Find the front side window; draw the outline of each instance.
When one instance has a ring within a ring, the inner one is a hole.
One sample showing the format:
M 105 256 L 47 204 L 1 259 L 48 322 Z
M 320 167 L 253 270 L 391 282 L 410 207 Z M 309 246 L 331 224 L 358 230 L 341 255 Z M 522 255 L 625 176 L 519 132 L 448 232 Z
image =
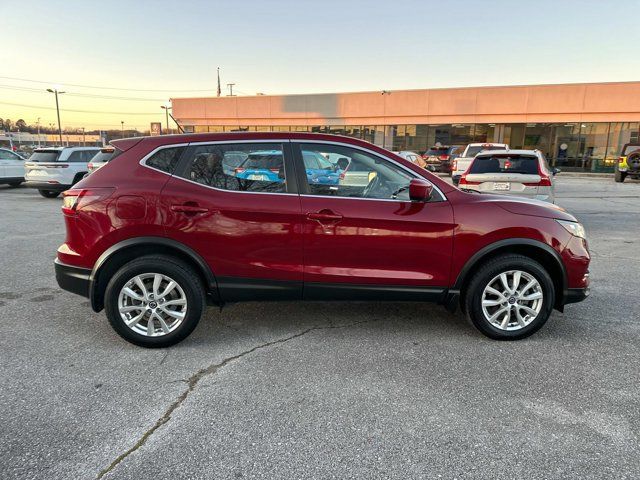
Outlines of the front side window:
M 286 179 L 282 144 L 277 143 L 248 143 L 244 144 L 219 144 L 192 146 L 187 154 L 186 169 L 183 175 L 188 180 L 218 189 L 235 191 L 271 193 L 286 193 Z
M 5 150 L 0 150 L 0 160 L 22 160 L 22 158 L 18 155 L 12 152 Z
M 83 151 L 74 151 L 69 154 L 69 156 L 66 161 L 72 163 L 77 163 L 84 162 L 85 160 L 85 152 Z
M 145 164 L 150 167 L 160 170 L 166 173 L 173 174 L 182 153 L 185 147 L 171 147 L 159 150 L 146 160 Z
M 354 148 L 344 146 L 301 143 L 300 147 L 305 166 L 305 176 L 307 181 L 309 193 L 313 195 L 377 199 L 395 199 L 405 201 L 409 201 L 408 186 L 413 176 L 393 163 L 382 158 Z M 318 158 L 318 168 L 309 168 L 310 164 L 305 159 Z M 325 160 L 328 158 L 335 159 L 335 163 Z M 325 162 L 319 161 L 322 157 Z

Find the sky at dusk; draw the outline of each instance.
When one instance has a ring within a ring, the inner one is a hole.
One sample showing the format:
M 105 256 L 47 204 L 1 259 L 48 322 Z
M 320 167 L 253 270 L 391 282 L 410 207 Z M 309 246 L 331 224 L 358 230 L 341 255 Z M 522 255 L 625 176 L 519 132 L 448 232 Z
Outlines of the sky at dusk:
M 220 65 L 224 96 L 227 83 L 235 82 L 234 93 L 242 95 L 388 90 L 469 86 L 640 80 L 637 21 L 640 1 L 539 0 L 535 1 L 412 1 L 251 1 L 67 1 L 61 2 L 0 0 L 3 27 L 0 54 L 0 117 L 34 124 L 39 116 L 42 126 L 56 122 L 54 97 L 45 89 L 58 83 L 66 93 L 60 96 L 62 127 L 119 128 L 121 120 L 129 128 L 148 129 L 150 121 L 165 121 L 161 106 L 171 97 L 216 96 L 216 67 Z

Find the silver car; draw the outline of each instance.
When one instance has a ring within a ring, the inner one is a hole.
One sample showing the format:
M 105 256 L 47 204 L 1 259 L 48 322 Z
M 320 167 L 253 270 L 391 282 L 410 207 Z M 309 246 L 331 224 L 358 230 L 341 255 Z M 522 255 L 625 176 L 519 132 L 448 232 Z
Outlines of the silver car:
M 460 179 L 459 186 L 462 189 L 477 191 L 483 193 L 518 195 L 554 203 L 554 177 L 560 170 L 550 168 L 543 154 L 537 150 L 498 150 L 494 151 L 487 151 L 477 154 L 469 167 Z

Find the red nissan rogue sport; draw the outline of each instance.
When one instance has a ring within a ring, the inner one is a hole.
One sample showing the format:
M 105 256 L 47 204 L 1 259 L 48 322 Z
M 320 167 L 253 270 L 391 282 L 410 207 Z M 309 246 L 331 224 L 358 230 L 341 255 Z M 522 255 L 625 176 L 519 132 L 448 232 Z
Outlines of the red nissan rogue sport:
M 132 343 L 147 347 L 165 347 L 183 340 L 194 330 L 206 304 L 262 300 L 405 300 L 435 301 L 454 311 L 458 303 L 481 333 L 497 340 L 526 338 L 544 325 L 554 308 L 561 311 L 566 304 L 583 300 L 588 295 L 590 258 L 583 228 L 571 214 L 556 206 L 522 198 L 465 192 L 384 149 L 356 139 L 328 135 L 288 133 L 233 133 L 229 134 L 195 134 L 124 139 L 111 142 L 116 151 L 111 161 L 64 193 L 62 209 L 67 231 L 65 243 L 59 247 L 55 267 L 59 287 L 89 298 L 95 312 L 103 309 L 116 332 Z

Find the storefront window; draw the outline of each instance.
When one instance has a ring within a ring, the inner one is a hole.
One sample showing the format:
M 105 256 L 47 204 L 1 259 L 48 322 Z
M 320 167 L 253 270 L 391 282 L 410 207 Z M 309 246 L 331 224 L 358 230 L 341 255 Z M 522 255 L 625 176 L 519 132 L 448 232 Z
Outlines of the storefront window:
M 307 132 L 309 131 L 309 127 L 305 126 L 291 126 L 291 131 L 296 132 Z

